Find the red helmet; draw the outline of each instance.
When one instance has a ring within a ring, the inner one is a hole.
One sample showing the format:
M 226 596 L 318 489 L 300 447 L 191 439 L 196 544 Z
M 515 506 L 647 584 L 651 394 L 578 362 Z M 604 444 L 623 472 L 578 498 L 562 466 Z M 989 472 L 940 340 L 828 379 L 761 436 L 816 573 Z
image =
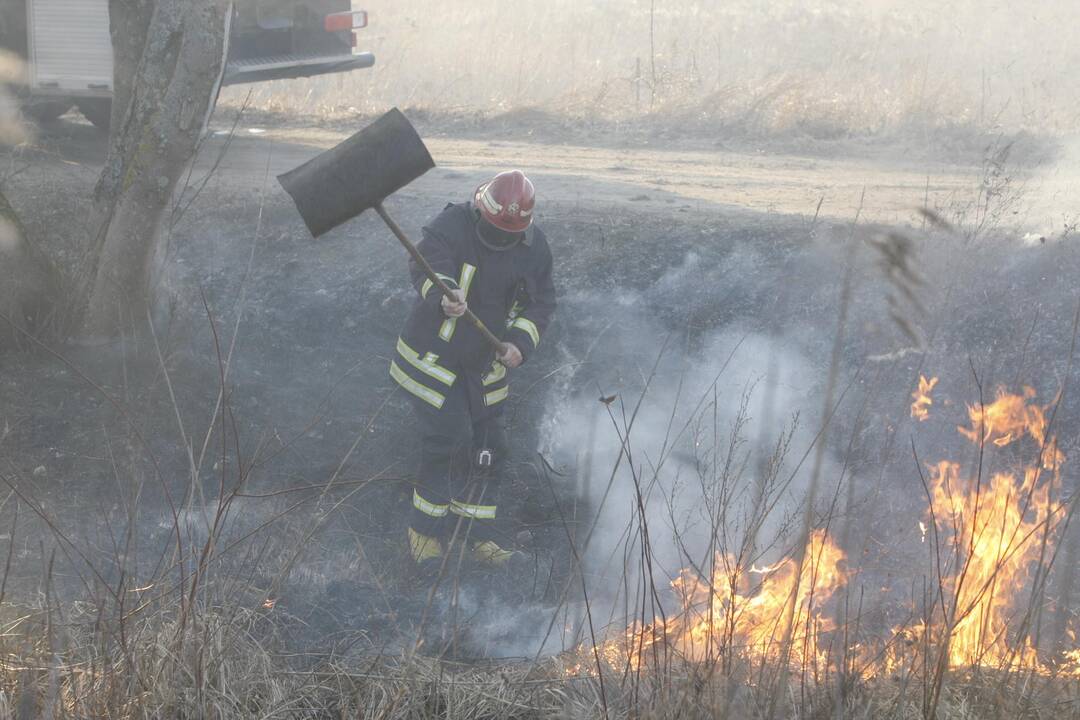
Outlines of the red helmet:
M 494 178 L 478 187 L 474 197 L 474 204 L 488 222 L 503 231 L 514 233 L 524 232 L 531 224 L 535 199 L 534 187 L 530 180 L 519 170 L 512 170 L 497 174 Z

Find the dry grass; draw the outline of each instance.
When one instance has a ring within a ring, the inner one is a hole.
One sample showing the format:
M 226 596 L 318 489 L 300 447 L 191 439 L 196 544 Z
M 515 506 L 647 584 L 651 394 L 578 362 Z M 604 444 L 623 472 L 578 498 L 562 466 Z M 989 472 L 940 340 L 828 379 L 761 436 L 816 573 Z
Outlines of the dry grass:
M 1045 2 L 1037 12 L 1003 9 L 988 13 L 979 5 L 881 0 L 870 3 L 809 3 L 786 0 L 765 3 L 743 0 L 713 5 L 677 0 L 579 3 L 568 0 L 518 6 L 510 14 L 502 3 L 486 0 L 455 8 L 424 0 L 370 0 L 371 27 L 359 34 L 361 47 L 376 52 L 376 67 L 349 75 L 259 85 L 254 93 L 256 108 L 331 117 L 377 114 L 390 105 L 490 117 L 530 107 L 566 122 L 621 127 L 635 124 L 654 132 L 693 133 L 727 141 L 741 137 L 806 137 L 823 140 L 889 135 L 922 141 L 939 134 L 942 143 L 1002 129 L 1057 133 L 1075 126 L 1076 78 L 1062 71 L 1080 60 L 1067 32 L 1080 18 L 1074 3 Z M 227 101 L 244 93 L 239 89 L 226 92 Z
M 761 717 L 768 694 L 761 688 L 741 683 L 733 693 L 730 675 L 711 672 L 697 664 L 673 662 L 661 673 L 626 674 L 605 664 L 603 687 L 594 671 L 580 671 L 575 657 L 490 665 L 462 665 L 420 656 L 373 656 L 297 669 L 287 655 L 273 652 L 266 613 L 226 607 L 206 608 L 179 633 L 176 614 L 162 609 L 129 625 L 126 651 L 88 603 L 52 612 L 65 618 L 41 626 L 41 614 L 25 609 L 21 626 L 5 622 L 4 661 L 0 668 L 0 717 L 222 718 L 462 718 L 744 718 Z M 1031 679 L 1021 688 L 1016 677 L 985 671 L 977 674 L 957 673 L 950 679 L 935 716 L 943 720 L 1047 718 L 1062 720 L 1080 717 L 1080 681 Z M 829 685 L 801 687 L 794 681 L 776 717 L 873 719 L 887 717 L 902 720 L 923 718 L 922 688 L 897 677 L 862 682 L 844 694 L 844 714 L 837 714 L 835 690 Z M 37 635 L 27 630 L 27 624 L 38 627 Z

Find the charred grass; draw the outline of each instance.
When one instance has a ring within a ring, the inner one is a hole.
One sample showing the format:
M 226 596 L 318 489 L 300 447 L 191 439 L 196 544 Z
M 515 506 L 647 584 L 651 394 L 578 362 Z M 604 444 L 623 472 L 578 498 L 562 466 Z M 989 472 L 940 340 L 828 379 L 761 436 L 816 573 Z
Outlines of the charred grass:
M 669 506 L 675 544 L 692 577 L 705 583 L 704 597 L 761 596 L 744 584 L 756 565 L 783 560 L 809 569 L 811 589 L 819 561 L 809 549 L 811 531 L 823 530 L 861 550 L 858 534 L 874 535 L 858 518 L 872 500 L 841 493 L 868 428 L 869 398 L 847 426 L 834 427 L 833 414 L 851 386 L 835 354 L 819 417 L 801 420 L 816 442 L 798 447 L 780 408 L 766 441 L 749 443 L 750 387 L 744 397 L 719 400 L 714 387 L 688 388 L 657 435 L 673 439 L 658 449 L 641 442 L 634 420 L 647 401 L 653 377 L 647 364 L 635 369 L 642 379 L 641 397 L 588 390 L 596 419 L 617 439 L 615 461 L 595 474 L 593 493 L 582 488 L 581 518 L 570 508 L 576 497 L 538 462 L 531 492 L 556 496 L 554 527 L 567 535 L 573 561 L 559 572 L 551 622 L 560 638 L 567 602 L 582 611 L 569 617 L 571 643 L 532 657 L 462 661 L 433 642 L 422 643 L 404 598 L 415 589 L 385 581 L 404 574 L 400 550 L 373 568 L 363 548 L 321 539 L 354 490 L 373 487 L 390 474 L 342 472 L 348 458 L 334 458 L 320 482 L 309 488 L 252 489 L 253 471 L 295 450 L 289 441 L 252 447 L 240 441 L 238 396 L 229 380 L 234 329 L 207 314 L 217 347 L 212 370 L 199 377 L 210 390 L 209 423 L 198 432 L 182 423 L 160 439 L 124 413 L 126 394 L 81 384 L 101 405 L 115 409 L 124 432 L 101 448 L 118 487 L 105 512 L 62 518 L 63 492 L 36 496 L 33 475 L 5 466 L 7 541 L 0 592 L 0 715 L 15 717 L 291 717 L 474 718 L 531 717 L 924 718 L 1071 718 L 1080 716 L 1080 686 L 1047 628 L 1038 664 L 935 668 L 967 603 L 940 562 L 966 558 L 962 542 L 912 540 L 920 552 L 914 574 L 926 583 L 908 604 L 903 633 L 889 636 L 894 623 L 862 610 L 854 589 L 822 605 L 830 617 L 845 607 L 843 620 L 822 635 L 825 657 L 807 653 L 809 609 L 799 625 L 775 619 L 770 650 L 747 652 L 735 626 L 721 623 L 691 645 L 656 625 L 695 616 L 701 599 L 672 589 L 670 571 L 652 557 L 662 543 L 663 523 L 645 509 L 650 499 L 684 492 L 704 510 L 706 542 L 694 541 Z M 385 613 L 324 640 L 309 617 L 291 609 L 279 578 L 314 584 L 337 572 L 361 578 L 348 592 L 380 598 Z M 920 345 L 923 308 L 913 301 L 926 281 L 905 237 L 876 234 L 868 246 L 880 268 L 892 325 L 905 343 Z M 594 490 L 617 478 L 633 502 L 622 508 L 627 537 L 598 556 L 611 562 L 612 574 L 595 574 L 589 563 L 589 520 L 604 507 Z M 857 661 L 856 646 L 889 637 L 914 638 L 906 664 L 882 672 Z M 951 213 L 947 230 L 969 246 L 997 221 L 983 201 L 966 213 Z M 1023 542 L 1046 540 L 1048 552 L 1033 564 L 1037 589 L 1050 575 L 1059 539 L 1046 517 Z M 1026 586 L 1014 617 L 1028 628 L 1053 614 L 1043 595 Z M 150 331 L 142 340 L 159 386 L 171 383 L 168 349 Z M 801 467 L 819 503 L 781 500 Z M 186 462 L 161 470 L 151 459 L 161 443 L 183 447 Z M 843 457 L 839 474 L 813 457 L 829 435 Z M 908 477 L 919 476 L 905 442 L 895 441 L 880 454 L 903 459 Z M 112 523 L 97 543 L 88 543 L 70 524 Z M 841 308 L 826 342 L 841 348 L 850 322 Z M 662 469 L 679 452 L 690 453 L 679 464 L 683 482 L 673 487 Z M 149 494 L 154 496 L 154 543 L 141 540 Z M 910 391 L 919 386 L 917 371 L 896 384 L 904 415 Z M 912 635 L 914 614 L 946 631 Z M 723 404 L 740 406 L 731 423 L 717 422 L 714 412 Z M 240 509 L 249 502 L 269 503 L 255 522 Z M 991 640 L 1015 648 L 1026 627 Z M 1046 412 L 1054 417 L 1071 378 L 1070 372 Z M 1056 435 L 1071 436 L 1074 419 L 1062 415 Z M 991 404 L 992 390 L 966 400 L 978 408 Z M 1055 447 L 1047 433 L 1028 455 Z M 594 596 L 617 585 L 624 591 L 613 600 Z M 406 627 L 402 633 L 380 634 L 379 624 Z M 715 563 L 716 552 L 733 554 L 734 563 Z M 995 452 L 994 442 L 982 442 L 976 452 Z M 166 415 L 182 418 L 173 398 Z M 891 383 L 876 380 L 870 398 Z M 297 647 L 306 631 L 316 640 Z
M 160 543 L 138 549 L 139 496 L 159 480 L 146 463 L 135 431 L 116 471 L 128 481 L 111 544 L 99 548 L 74 539 L 49 506 L 32 495 L 32 484 L 7 473 L 4 510 L 10 520 L 0 602 L 0 717 L 115 718 L 1080 718 L 1080 679 L 1061 654 L 1040 653 L 1040 660 L 935 668 L 952 632 L 970 610 L 955 587 L 956 569 L 940 570 L 952 557 L 968 563 L 963 548 L 934 540 L 923 579 L 934 584 L 909 608 L 938 631 L 917 634 L 920 621 L 909 617 L 900 632 L 883 630 L 861 595 L 817 586 L 827 572 L 809 530 L 847 539 L 859 527 L 839 479 L 812 467 L 811 448 L 792 448 L 793 426 L 779 434 L 754 473 L 744 450 L 749 419 L 749 390 L 732 424 L 722 436 L 715 416 L 716 388 L 672 406 L 665 447 L 643 465 L 633 430 L 657 368 L 646 375 L 641 396 L 604 398 L 598 419 L 613 428 L 622 448 L 610 476 L 627 485 L 636 503 L 607 581 L 581 558 L 611 548 L 590 544 L 605 501 L 582 505 L 582 522 L 560 521 L 575 550 L 572 565 L 554 580 L 564 590 L 556 602 L 549 602 L 554 627 L 566 602 L 575 601 L 577 630 L 561 652 L 538 652 L 533 657 L 455 660 L 453 652 L 425 640 L 414 625 L 389 644 L 372 625 L 299 649 L 294 639 L 307 623 L 282 602 L 281 579 L 302 568 L 340 502 L 377 479 L 331 479 L 325 486 L 281 493 L 288 497 L 261 524 L 237 528 L 238 505 L 265 496 L 248 492 L 245 476 L 264 459 L 226 450 L 212 470 L 198 457 L 203 435 L 184 437 L 191 456 L 189 487 L 184 496 L 166 500 Z M 664 531 L 648 497 L 701 491 L 696 500 L 708 525 L 704 555 L 669 503 L 674 541 L 689 564 L 683 579 L 696 578 L 705 597 L 669 582 L 656 558 Z M 776 571 L 785 562 L 807 587 L 783 585 L 791 600 L 790 620 L 778 605 L 763 628 L 718 616 L 744 600 L 766 596 L 751 574 Z M 694 438 L 696 482 L 673 486 L 661 470 L 683 439 Z M 362 592 L 383 595 L 389 602 L 384 623 L 401 623 L 407 614 L 394 595 L 406 586 L 383 587 L 372 569 L 353 557 L 349 571 L 372 582 Z M 215 409 L 206 436 L 211 447 L 236 441 L 227 391 Z M 789 504 L 787 493 L 801 467 L 820 501 Z M 818 439 L 846 388 L 827 398 Z M 540 463 L 541 484 L 556 493 L 550 466 Z M 1019 636 L 987 638 L 988 645 L 1016 646 Z M 599 596 L 620 585 L 628 594 L 621 599 Z M 773 571 L 754 568 L 780 554 Z M 842 618 L 827 629 L 813 630 L 829 618 Z M 1046 518 L 1047 542 L 1058 542 Z M 863 650 L 883 638 L 875 656 Z M 228 377 L 227 355 L 222 355 L 222 378 Z M 1054 445 L 1047 433 L 1038 452 Z M 1047 572 L 1056 553 L 1042 556 Z

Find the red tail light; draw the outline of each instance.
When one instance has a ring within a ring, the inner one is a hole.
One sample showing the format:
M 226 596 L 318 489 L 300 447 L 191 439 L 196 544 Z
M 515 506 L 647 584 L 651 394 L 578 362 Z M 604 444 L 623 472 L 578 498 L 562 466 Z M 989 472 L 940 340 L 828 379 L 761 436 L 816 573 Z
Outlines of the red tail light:
M 326 16 L 324 22 L 324 27 L 327 32 L 335 32 L 359 29 L 367 26 L 368 19 L 366 11 L 348 11 L 330 14 Z

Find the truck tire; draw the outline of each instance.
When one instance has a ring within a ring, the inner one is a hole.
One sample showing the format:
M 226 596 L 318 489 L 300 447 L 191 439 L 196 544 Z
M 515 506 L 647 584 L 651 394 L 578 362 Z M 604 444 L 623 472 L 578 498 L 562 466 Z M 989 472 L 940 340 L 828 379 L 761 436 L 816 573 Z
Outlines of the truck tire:
M 105 98 L 97 98 L 80 100 L 77 105 L 80 111 L 88 121 L 92 123 L 96 128 L 104 132 L 108 132 L 110 127 L 111 111 L 111 99 Z

